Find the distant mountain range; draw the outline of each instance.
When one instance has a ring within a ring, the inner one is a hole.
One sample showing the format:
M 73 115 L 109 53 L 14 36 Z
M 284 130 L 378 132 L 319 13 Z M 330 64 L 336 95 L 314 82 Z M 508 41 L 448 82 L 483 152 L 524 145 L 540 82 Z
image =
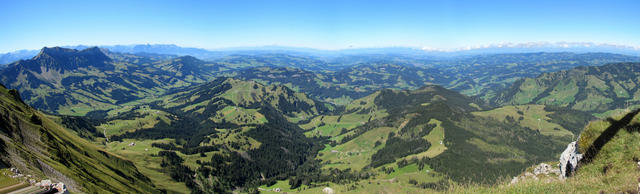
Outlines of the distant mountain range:
M 564 70 L 579 66 L 593 66 L 616 62 L 627 62 L 640 61 L 640 57 L 607 53 L 526 53 L 479 55 L 468 57 L 459 57 L 446 60 L 424 60 L 407 57 L 392 56 L 384 57 L 347 57 L 324 60 L 319 57 L 283 54 L 231 55 L 206 62 L 195 57 L 147 53 L 130 54 L 115 52 L 103 48 L 91 47 L 80 50 L 57 47 L 45 47 L 36 56 L 31 59 L 17 61 L 0 70 L 0 82 L 9 87 L 18 89 L 28 104 L 43 111 L 62 114 L 83 115 L 91 111 L 109 109 L 124 103 L 159 95 L 172 89 L 209 81 L 218 76 L 234 77 L 271 84 L 283 84 L 296 91 L 303 92 L 319 100 L 336 104 L 344 104 L 354 99 L 363 97 L 383 88 L 416 89 L 428 84 L 436 84 L 469 96 L 477 96 L 484 100 L 488 100 L 520 78 L 532 78 L 542 73 Z M 151 47 L 139 47 L 140 49 L 149 51 Z M 176 47 L 170 46 L 162 49 L 169 50 Z
M 585 42 L 557 42 L 553 43 L 547 42 L 530 42 L 528 43 L 507 43 L 495 44 L 471 47 L 461 48 L 448 50 L 424 48 L 422 49 L 426 51 L 436 53 L 441 53 L 445 56 L 449 55 L 447 56 L 466 55 L 488 54 L 505 53 L 519 53 L 542 52 L 573 52 L 577 53 L 600 52 L 623 54 L 640 56 L 640 47 L 635 46 L 631 46 L 611 44 L 601 44 Z
M 127 55 L 108 53 L 97 47 L 92 47 L 80 50 L 57 47 L 44 47 L 39 54 L 31 59 L 17 61 L 0 70 L 0 79 L 6 86 L 18 89 L 27 103 L 43 111 L 76 115 L 97 109 L 104 108 L 130 101 L 145 98 L 172 88 L 187 86 L 191 84 L 205 82 L 211 79 L 213 71 L 218 71 L 218 67 L 195 58 L 187 56 L 168 59 L 162 57 Z
M 510 43 L 489 45 L 454 49 L 443 49 L 404 47 L 357 48 L 334 50 L 327 50 L 297 47 L 277 46 L 241 47 L 218 49 L 207 49 L 187 47 L 182 47 L 172 44 L 148 44 L 126 45 L 102 45 L 97 47 L 108 49 L 112 52 L 131 53 L 131 54 L 144 53 L 149 53 L 173 55 L 190 55 L 203 60 L 208 60 L 236 54 L 247 55 L 274 53 L 289 54 L 301 54 L 322 57 L 334 58 L 349 55 L 398 55 L 409 56 L 419 58 L 443 58 L 485 54 L 510 53 L 551 52 L 574 52 L 578 53 L 597 52 L 604 52 L 640 56 L 640 48 L 629 46 L 609 44 L 581 43 L 569 43 L 561 42 L 555 43 L 538 42 L 534 43 L 528 43 L 516 44 Z M 0 64 L 7 64 L 18 60 L 31 58 L 37 54 L 39 50 L 22 50 L 3 54 L 0 54 Z M 80 50 L 94 46 L 80 45 L 75 46 L 62 46 L 65 48 L 70 48 Z
M 5 64 L 9 64 L 9 63 L 23 59 L 28 59 L 33 57 L 38 54 L 39 50 L 21 50 L 17 51 L 7 53 L 1 54 L 0 55 L 0 67 L 4 65 Z

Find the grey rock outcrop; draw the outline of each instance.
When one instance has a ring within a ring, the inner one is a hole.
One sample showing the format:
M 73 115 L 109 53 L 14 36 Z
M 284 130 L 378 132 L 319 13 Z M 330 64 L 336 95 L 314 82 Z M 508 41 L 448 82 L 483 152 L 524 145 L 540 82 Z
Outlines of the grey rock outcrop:
M 542 163 L 536 167 L 533 172 L 535 175 L 544 174 L 549 174 L 551 170 L 552 167 L 549 165 L 545 163 Z
M 578 151 L 578 146 L 576 141 L 569 143 L 567 147 L 563 152 L 560 157 L 560 165 L 561 173 L 560 177 L 564 179 L 572 175 L 575 171 L 578 166 L 578 162 L 582 159 L 582 155 Z
M 536 175 L 544 174 L 543 175 L 553 174 L 560 175 L 560 169 L 554 168 L 550 165 L 545 163 L 541 163 L 533 170 L 533 174 Z
M 324 187 L 326 188 L 323 188 L 322 192 L 325 194 L 334 194 L 335 192 L 332 188 L 328 187 Z
M 511 183 L 512 184 L 516 184 L 516 183 L 528 180 L 540 180 L 541 177 L 544 180 L 550 181 L 549 177 L 557 177 L 557 175 L 560 175 L 560 169 L 554 167 L 548 164 L 544 163 L 540 163 L 539 165 L 535 166 L 535 167 L 532 172 L 525 172 L 521 175 L 512 178 Z

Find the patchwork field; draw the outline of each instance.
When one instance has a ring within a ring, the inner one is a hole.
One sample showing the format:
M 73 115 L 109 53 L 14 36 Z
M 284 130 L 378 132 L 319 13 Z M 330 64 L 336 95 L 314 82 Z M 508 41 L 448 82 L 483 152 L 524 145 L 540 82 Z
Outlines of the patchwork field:
M 551 136 L 571 136 L 572 133 L 557 123 L 553 123 L 549 117 L 551 113 L 544 110 L 545 106 L 543 105 L 520 105 L 516 106 L 506 106 L 491 110 L 482 112 L 473 112 L 474 115 L 493 118 L 503 122 L 516 122 L 523 127 L 527 127 L 533 130 L 539 130 L 541 134 Z
M 157 153 L 163 149 L 150 146 L 153 143 L 169 143 L 175 140 L 170 139 L 154 140 L 142 140 L 126 139 L 121 142 L 111 142 L 106 144 L 106 149 L 111 152 L 119 155 L 133 162 L 140 171 L 141 173 L 150 178 L 153 184 L 162 189 L 165 189 L 170 192 L 179 193 L 188 193 L 189 190 L 184 183 L 173 180 L 164 169 L 160 165 L 162 161 L 162 157 L 158 157 Z M 194 165 L 196 161 L 192 161 Z
M 326 163 L 323 168 L 333 168 L 344 169 L 348 168 L 355 169 L 361 169 L 371 162 L 371 156 L 385 145 L 381 144 L 384 143 L 390 132 L 395 131 L 395 128 L 385 127 L 380 127 L 366 132 L 352 140 L 334 147 L 329 146 L 319 152 L 319 159 Z M 376 142 L 380 142 L 380 145 L 376 146 Z

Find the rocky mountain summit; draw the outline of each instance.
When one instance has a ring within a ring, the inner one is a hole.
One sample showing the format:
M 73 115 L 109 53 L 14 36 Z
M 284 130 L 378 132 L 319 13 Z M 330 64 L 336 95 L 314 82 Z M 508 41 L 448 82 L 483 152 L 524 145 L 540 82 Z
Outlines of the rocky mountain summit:
M 541 163 L 533 168 L 533 170 L 528 169 L 522 174 L 518 176 L 512 178 L 510 184 L 513 184 L 530 179 L 538 180 L 542 177 L 546 178 L 545 180 L 549 182 L 556 180 L 563 180 L 571 176 L 576 172 L 579 162 L 583 157 L 583 156 L 578 150 L 577 142 L 575 141 L 568 144 L 567 148 L 562 152 L 559 159 L 559 163 L 554 168 L 552 165 L 545 163 Z

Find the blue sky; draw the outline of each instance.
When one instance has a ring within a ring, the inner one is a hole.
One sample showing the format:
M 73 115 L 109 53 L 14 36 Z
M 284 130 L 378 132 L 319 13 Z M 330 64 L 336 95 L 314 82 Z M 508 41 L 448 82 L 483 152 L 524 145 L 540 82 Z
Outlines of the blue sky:
M 446 49 L 508 42 L 515 43 L 538 42 L 584 42 L 607 43 L 636 46 L 640 46 L 640 1 L 635 0 L 625 1 L 559 1 L 518 1 L 352 1 L 346 0 L 300 1 L 244 1 L 240 0 L 218 1 L 149 1 L 139 0 L 117 1 L 113 0 L 97 1 L 86 0 L 82 1 L 36 1 L 22 0 L 18 1 L 0 0 L 0 53 L 22 49 L 36 49 L 46 46 L 77 45 L 151 44 L 170 44 L 211 49 L 219 48 L 274 45 L 332 49 L 399 46 L 441 48 Z

